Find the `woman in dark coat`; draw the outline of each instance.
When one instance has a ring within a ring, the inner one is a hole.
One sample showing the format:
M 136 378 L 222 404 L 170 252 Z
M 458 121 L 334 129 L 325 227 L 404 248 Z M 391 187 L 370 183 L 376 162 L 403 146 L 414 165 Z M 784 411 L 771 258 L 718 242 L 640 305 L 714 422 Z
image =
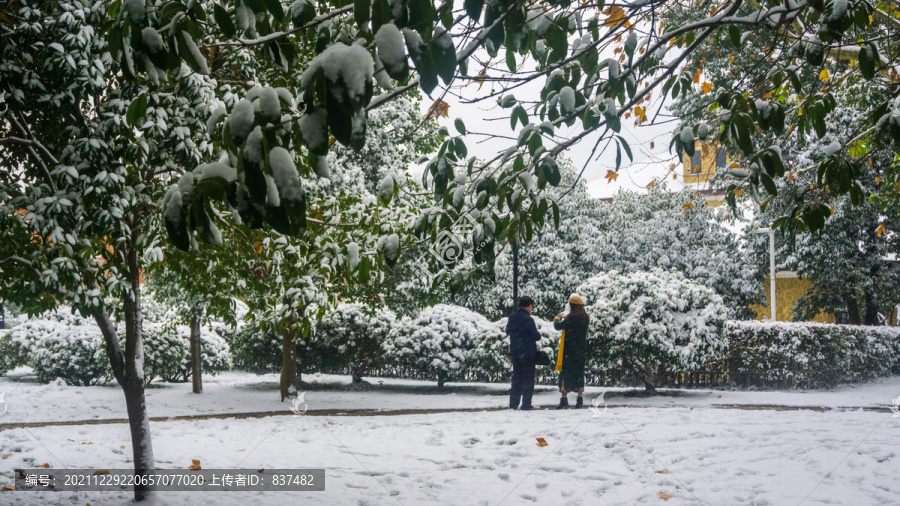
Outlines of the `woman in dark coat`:
M 584 374 L 587 351 L 587 343 L 586 338 L 589 322 L 589 318 L 584 308 L 584 300 L 575 294 L 569 298 L 570 312 L 562 318 L 558 316 L 554 318 L 554 329 L 564 330 L 564 339 L 561 345 L 562 360 L 559 381 L 561 396 L 560 404 L 555 409 L 562 409 L 568 406 L 567 394 L 571 392 L 577 393 L 577 400 L 575 408 L 583 408 Z

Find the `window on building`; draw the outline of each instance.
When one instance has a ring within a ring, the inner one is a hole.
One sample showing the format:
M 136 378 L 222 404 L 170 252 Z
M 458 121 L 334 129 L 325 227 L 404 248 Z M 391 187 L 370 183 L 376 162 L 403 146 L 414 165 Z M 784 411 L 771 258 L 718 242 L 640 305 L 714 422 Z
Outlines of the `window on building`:
M 726 154 L 724 148 L 718 148 L 716 156 L 716 166 L 720 169 L 726 167 Z
M 701 172 L 701 150 L 696 150 L 692 158 L 691 163 L 691 174 L 697 174 Z

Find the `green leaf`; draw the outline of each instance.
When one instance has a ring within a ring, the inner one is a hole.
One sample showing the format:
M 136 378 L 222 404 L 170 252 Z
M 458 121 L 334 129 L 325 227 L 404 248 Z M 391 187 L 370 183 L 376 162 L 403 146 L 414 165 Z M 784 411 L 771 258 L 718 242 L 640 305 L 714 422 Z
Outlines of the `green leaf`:
M 627 142 L 623 137 L 619 136 L 617 139 L 624 149 L 626 154 L 631 162 L 632 160 L 633 162 L 633 157 L 632 152 L 630 148 L 630 146 Z
M 411 29 L 403 29 L 403 33 L 409 54 L 415 64 L 419 77 L 419 84 L 423 91 L 428 95 L 432 92 L 437 85 L 437 71 L 426 46 L 419 35 Z
M 372 33 L 377 33 L 379 29 L 382 25 L 391 21 L 392 17 L 390 7 L 388 0 L 373 0 L 372 13 L 371 19 L 372 23 Z
M 148 97 L 142 93 L 138 98 L 132 101 L 129 105 L 126 112 L 126 121 L 128 125 L 134 127 L 138 120 L 143 118 L 145 116 L 148 105 Z
M 558 186 L 561 181 L 561 173 L 556 161 L 551 156 L 545 156 L 541 162 L 541 167 L 548 182 L 552 186 Z
M 234 36 L 236 32 L 236 28 L 228 12 L 220 4 L 214 4 L 214 17 L 216 22 L 222 33 L 226 38 L 230 38 Z
M 858 55 L 860 68 L 861 73 L 866 80 L 872 80 L 875 76 L 876 62 L 880 61 L 878 51 L 876 45 L 872 42 L 862 45 Z
M 354 18 L 360 30 L 365 31 L 369 20 L 370 20 L 370 13 L 372 5 L 372 0 L 354 0 Z
M 765 172 L 759 172 L 759 176 L 762 183 L 767 192 L 772 195 L 777 195 L 777 188 L 775 183 L 772 177 Z
M 267 9 L 273 16 L 277 21 L 282 21 L 284 17 L 284 11 L 283 6 L 280 0 L 264 0 Z
M 458 118 L 457 117 L 454 121 L 454 125 L 457 131 L 462 135 L 466 135 L 466 128 L 464 123 L 462 119 Z
M 741 31 L 738 25 L 733 24 L 728 26 L 728 32 L 729 38 L 732 44 L 736 48 L 741 48 Z
M 472 19 L 477 22 L 481 15 L 484 5 L 484 0 L 465 0 L 464 3 L 465 10 L 468 16 Z
M 441 79 L 445 84 L 449 85 L 452 81 L 456 72 L 457 62 L 457 58 L 454 46 L 449 32 L 441 27 L 436 27 L 434 31 L 434 36 L 428 49 L 432 60 Z M 420 0 L 423 1 L 431 1 L 429 0 Z
M 507 66 L 511 73 L 515 73 L 517 64 L 516 65 L 515 52 L 507 47 L 506 56 L 506 62 Z

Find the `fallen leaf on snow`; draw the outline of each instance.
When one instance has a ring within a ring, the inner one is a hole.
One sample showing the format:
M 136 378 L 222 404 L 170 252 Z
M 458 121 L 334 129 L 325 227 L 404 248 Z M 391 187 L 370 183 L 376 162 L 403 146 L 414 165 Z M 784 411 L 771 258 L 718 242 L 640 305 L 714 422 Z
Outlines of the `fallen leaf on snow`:
M 201 470 L 200 461 L 199 459 L 192 459 L 192 465 L 188 467 L 191 470 Z
M 667 474 L 667 471 L 665 470 L 656 470 L 655 473 L 660 474 Z
M 45 463 L 38 467 L 47 468 L 51 468 L 51 464 L 47 463 Z
M 12 455 L 10 454 L 5 454 L 1 457 L 0 458 L 5 459 L 9 458 Z
M 544 447 L 548 446 L 548 445 L 547 441 L 543 438 L 536 438 L 537 442 L 537 446 L 542 447 Z
M 667 501 L 673 497 L 672 495 L 667 494 L 663 492 L 659 492 L 658 495 L 659 497 L 665 501 Z
M 94 476 L 103 475 L 108 475 L 110 474 L 109 470 L 104 470 L 106 469 L 102 470 L 98 470 L 93 473 Z
M 722 395 L 720 394 L 716 397 L 718 398 L 722 398 Z
M 11 484 L 4 484 L 2 487 L 2 491 L 15 491 L 15 486 Z

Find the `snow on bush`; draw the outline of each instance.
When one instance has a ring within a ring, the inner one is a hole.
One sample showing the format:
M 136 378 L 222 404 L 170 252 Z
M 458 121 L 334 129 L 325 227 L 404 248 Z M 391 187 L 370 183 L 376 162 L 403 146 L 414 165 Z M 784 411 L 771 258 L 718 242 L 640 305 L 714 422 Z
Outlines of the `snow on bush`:
M 148 382 L 153 378 L 147 379 L 150 374 L 158 372 L 158 376 L 164 380 L 173 382 L 188 381 L 192 374 L 190 348 L 190 330 L 189 326 L 168 324 L 160 326 L 149 327 L 145 325 L 144 331 L 145 365 L 145 381 Z M 201 326 L 201 373 L 214 375 L 218 372 L 230 369 L 232 361 L 230 346 L 211 326 Z M 152 368 L 148 362 L 153 363 Z
M 491 325 L 487 319 L 477 313 L 458 306 L 440 304 L 422 310 L 416 318 L 402 319 L 384 345 L 387 361 L 393 365 L 407 368 L 437 380 L 441 388 L 445 381 L 458 378 L 465 373 L 467 368 L 473 364 L 473 356 L 478 336 L 484 334 Z
M 4 359 L 4 367 L 12 368 L 22 365 L 29 365 L 42 383 L 48 383 L 60 377 L 69 385 L 84 386 L 106 382 L 111 378 L 111 371 L 105 350 L 105 344 L 99 329 L 92 320 L 83 318 L 76 314 L 72 314 L 68 308 L 62 307 L 19 325 L 14 329 L 7 333 L 3 351 L 8 351 L 10 356 Z
M 732 380 L 740 384 L 749 375 L 762 375 L 765 380 L 786 386 L 808 388 L 830 387 L 840 383 L 863 381 L 877 377 L 900 373 L 900 327 L 875 327 L 813 323 L 738 321 L 729 321 L 726 327 L 732 367 L 730 374 Z
M 656 269 L 649 272 L 635 272 L 620 275 L 617 271 L 599 274 L 578 287 L 576 291 L 584 297 L 591 320 L 589 331 L 589 367 L 602 368 L 609 366 L 626 369 L 642 381 L 649 392 L 665 385 L 666 374 L 673 371 L 686 372 L 696 370 L 716 358 L 721 357 L 726 345 L 724 330 L 728 310 L 721 297 L 709 288 L 687 279 L 679 273 Z
M 361 382 L 363 373 L 369 368 L 376 367 L 383 362 L 383 346 L 396 322 L 396 317 L 392 311 L 385 309 L 373 309 L 360 304 L 340 304 L 333 310 L 326 314 L 317 326 L 316 340 L 334 352 L 342 363 L 349 366 L 353 382 Z
M 505 331 L 508 318 L 504 318 L 496 322 L 492 323 L 489 329 L 484 333 L 478 336 L 474 353 L 474 366 L 477 371 L 482 374 L 490 381 L 505 381 L 509 379 L 509 375 L 512 368 L 509 358 L 509 338 Z M 555 363 L 561 332 L 553 328 L 553 323 L 537 317 L 533 317 L 539 332 L 541 334 L 540 349 L 548 354 Z

